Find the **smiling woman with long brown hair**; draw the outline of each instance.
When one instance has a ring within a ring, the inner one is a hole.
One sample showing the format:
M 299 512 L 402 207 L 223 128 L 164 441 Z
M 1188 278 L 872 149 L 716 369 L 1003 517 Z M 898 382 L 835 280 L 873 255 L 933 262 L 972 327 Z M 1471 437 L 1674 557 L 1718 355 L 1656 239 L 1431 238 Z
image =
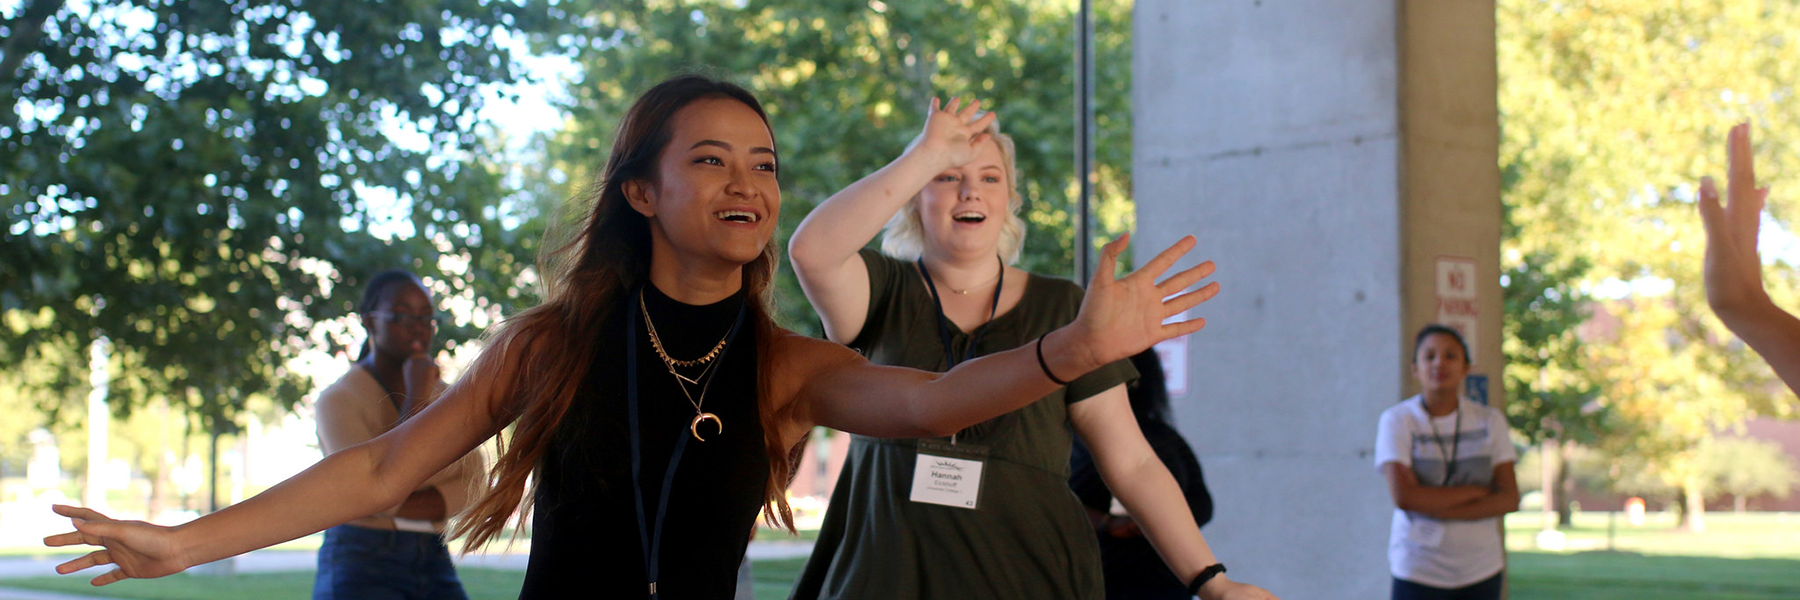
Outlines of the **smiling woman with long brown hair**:
M 104 548 L 58 566 L 61 572 L 116 563 L 94 583 L 158 576 L 298 537 L 395 505 L 433 473 L 510 425 L 515 426 L 490 476 L 491 488 L 457 527 L 475 548 L 496 537 L 522 504 L 533 507 L 533 544 L 522 597 L 728 598 L 758 511 L 791 524 L 782 495 L 791 449 L 817 424 L 873 436 L 915 437 L 945 434 L 1024 405 L 1056 389 L 1055 379 L 1078 376 L 1165 339 L 1198 331 L 1201 320 L 1165 325 L 1162 321 L 1213 296 L 1216 284 L 1185 292 L 1206 274 L 1199 267 L 1156 281 L 1194 242 L 1184 239 L 1129 277 L 1111 277 L 1123 240 L 1109 245 L 1078 317 L 1034 347 L 982 357 L 943 374 L 872 365 L 847 347 L 782 331 L 770 321 L 768 291 L 777 260 L 772 237 L 780 206 L 775 139 L 758 100 L 735 85 L 697 76 L 678 76 L 641 95 L 623 119 L 605 167 L 582 202 L 591 206 L 583 231 L 545 260 L 546 301 L 500 324 L 469 371 L 425 411 L 366 443 L 342 451 L 252 499 L 176 528 L 115 521 L 86 508 L 56 507 L 78 530 L 46 539 L 48 545 L 98 544 Z

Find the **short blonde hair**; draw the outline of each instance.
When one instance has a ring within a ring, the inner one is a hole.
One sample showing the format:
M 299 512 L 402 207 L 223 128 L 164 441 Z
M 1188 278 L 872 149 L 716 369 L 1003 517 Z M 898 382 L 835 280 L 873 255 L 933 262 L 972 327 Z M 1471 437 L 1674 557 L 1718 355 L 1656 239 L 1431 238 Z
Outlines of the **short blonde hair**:
M 1002 155 L 1002 166 L 1009 198 L 1007 214 L 1003 222 L 998 245 L 999 256 L 1008 264 L 1015 263 L 1021 254 L 1026 225 L 1019 215 L 1022 208 L 1022 196 L 1018 190 L 1014 141 L 1009 136 L 999 132 L 997 119 L 984 132 L 991 135 L 991 141 L 997 145 Z M 919 209 L 920 197 L 916 192 L 906 205 L 892 217 L 886 225 L 880 248 L 886 255 L 905 260 L 914 260 L 923 255 L 924 233 Z M 916 138 L 908 149 L 917 143 Z

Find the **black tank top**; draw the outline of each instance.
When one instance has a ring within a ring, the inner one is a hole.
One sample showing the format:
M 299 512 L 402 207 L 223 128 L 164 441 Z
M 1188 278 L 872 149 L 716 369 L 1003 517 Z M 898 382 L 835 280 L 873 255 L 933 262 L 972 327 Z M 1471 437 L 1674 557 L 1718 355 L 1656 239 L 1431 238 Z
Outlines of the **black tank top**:
M 648 587 L 631 480 L 631 452 L 627 418 L 625 317 L 635 319 L 638 369 L 641 475 L 647 529 L 653 527 L 666 469 L 679 436 L 686 436 L 696 411 L 654 351 L 634 294 L 626 294 L 607 319 L 587 378 L 539 465 L 530 557 L 521 598 L 646 598 Z M 699 425 L 705 441 L 689 439 L 673 480 L 660 545 L 659 597 L 664 600 L 729 599 L 735 592 L 737 570 L 765 495 L 769 466 L 757 408 L 756 335 L 748 314 L 717 368 L 701 407 L 722 420 L 722 433 L 710 422 Z M 690 360 L 709 352 L 733 326 L 745 301 L 742 293 L 710 306 L 683 305 L 647 284 L 643 299 L 666 351 L 673 359 Z M 701 399 L 698 388 L 689 386 L 695 401 Z M 679 370 L 691 377 L 699 367 Z

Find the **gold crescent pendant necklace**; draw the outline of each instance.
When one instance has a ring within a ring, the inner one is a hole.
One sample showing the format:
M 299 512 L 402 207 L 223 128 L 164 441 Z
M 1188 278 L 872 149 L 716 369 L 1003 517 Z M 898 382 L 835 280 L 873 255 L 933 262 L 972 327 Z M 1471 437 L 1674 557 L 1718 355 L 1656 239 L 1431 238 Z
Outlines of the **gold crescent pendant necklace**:
M 696 415 L 690 422 L 690 432 L 697 441 L 705 441 L 698 431 L 699 424 L 709 420 L 715 424 L 715 434 L 722 434 L 723 428 L 722 420 L 716 414 L 704 411 L 702 407 L 711 382 L 717 377 L 708 377 L 720 361 L 715 361 L 727 344 L 736 325 L 727 331 L 725 335 L 708 353 L 694 360 L 683 361 L 674 359 L 667 354 L 644 302 L 643 295 L 639 294 L 640 308 L 653 349 L 669 373 L 677 379 L 677 385 L 695 410 Z M 705 364 L 701 372 L 692 378 L 683 375 L 676 370 L 677 366 L 688 367 Z M 698 401 L 688 389 L 690 383 L 701 387 Z

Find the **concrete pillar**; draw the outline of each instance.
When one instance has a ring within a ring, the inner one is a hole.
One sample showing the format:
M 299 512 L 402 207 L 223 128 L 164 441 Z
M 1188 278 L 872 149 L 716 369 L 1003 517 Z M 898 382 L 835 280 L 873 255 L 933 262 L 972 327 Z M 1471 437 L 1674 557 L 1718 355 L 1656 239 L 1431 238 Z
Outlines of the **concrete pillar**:
M 1386 598 L 1389 585 L 1386 545 L 1393 504 L 1371 461 L 1378 413 L 1417 389 L 1407 370 L 1413 332 L 1440 317 L 1457 320 L 1473 331 L 1478 374 L 1494 376 L 1489 397 L 1501 402 L 1498 264 L 1499 219 L 1494 18 L 1492 0 L 1268 1 L 1206 2 L 1139 0 L 1134 9 L 1134 194 L 1138 209 L 1138 263 L 1184 234 L 1199 236 L 1197 256 L 1217 261 L 1221 295 L 1194 313 L 1208 319 L 1208 329 L 1188 341 L 1186 394 L 1174 399 L 1178 425 L 1202 459 L 1218 511 L 1205 533 L 1235 579 L 1258 583 L 1287 598 Z M 1444 263 L 1458 290 L 1439 289 L 1439 262 Z

